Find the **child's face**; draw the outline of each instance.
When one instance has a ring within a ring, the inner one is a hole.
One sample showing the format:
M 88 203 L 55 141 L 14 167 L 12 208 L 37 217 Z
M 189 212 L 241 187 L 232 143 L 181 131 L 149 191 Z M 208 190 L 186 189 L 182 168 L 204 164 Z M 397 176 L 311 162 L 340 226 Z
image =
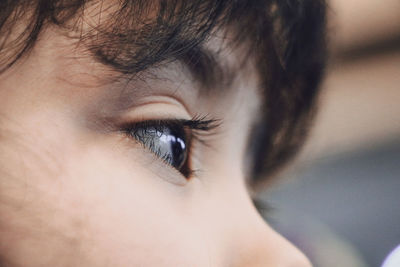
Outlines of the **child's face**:
M 124 81 L 101 83 L 115 74 L 86 57 L 63 36 L 49 29 L 42 37 L 30 55 L 0 77 L 0 258 L 4 266 L 196 266 L 309 266 L 301 253 L 266 225 L 253 206 L 246 188 L 244 165 L 247 159 L 246 146 L 252 121 L 257 115 L 259 94 L 255 89 L 257 81 L 249 65 L 237 72 L 225 90 L 210 89 L 206 94 L 199 91 L 200 86 L 185 68 L 177 63 L 167 64 L 128 82 Z M 221 64 L 235 66 L 238 56 L 227 50 L 220 58 Z M 200 128 L 206 122 L 183 122 L 194 118 L 209 120 L 217 119 L 208 131 L 190 127 Z M 189 140 L 191 130 L 194 136 Z

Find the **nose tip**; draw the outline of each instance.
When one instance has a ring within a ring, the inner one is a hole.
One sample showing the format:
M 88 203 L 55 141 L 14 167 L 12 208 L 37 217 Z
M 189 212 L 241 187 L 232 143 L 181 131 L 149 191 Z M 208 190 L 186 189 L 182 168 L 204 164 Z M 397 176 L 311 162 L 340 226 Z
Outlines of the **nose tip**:
M 258 254 L 248 255 L 240 260 L 236 266 L 239 267 L 312 267 L 312 265 L 306 256 L 295 247 L 286 241 L 284 245 L 273 242 L 268 249 L 264 247 L 263 251 L 259 250 Z M 270 248 L 272 244 L 273 248 Z
M 247 241 L 252 243 L 248 247 L 249 249 L 247 255 L 244 255 L 241 262 L 238 266 L 243 267 L 269 267 L 267 266 L 276 267 L 311 267 L 312 265 L 308 259 L 300 250 L 279 234 L 268 225 L 263 222 L 262 228 L 253 228 L 251 236 Z
M 229 243 L 229 248 L 226 252 L 227 266 L 242 267 L 309 267 L 313 265 L 301 251 L 268 225 L 261 215 L 249 201 L 238 201 L 235 212 L 229 218 L 232 223 L 223 230 L 228 238 L 224 241 Z M 245 199 L 248 200 L 247 194 Z M 237 195 L 236 198 L 231 198 L 237 200 Z
M 308 258 L 296 247 L 293 245 L 289 243 L 289 244 L 291 247 L 290 249 L 292 250 L 291 255 L 292 256 L 288 257 L 288 262 L 282 265 L 282 266 L 289 267 L 312 267 L 312 265 Z
M 307 258 L 303 252 L 302 252 L 295 246 L 278 233 L 271 229 L 268 229 L 273 232 L 275 240 L 271 242 L 274 247 L 276 257 L 274 264 L 270 265 L 270 266 L 293 267 L 311 267 L 312 265 L 308 258 Z M 267 266 L 266 264 L 262 266 Z

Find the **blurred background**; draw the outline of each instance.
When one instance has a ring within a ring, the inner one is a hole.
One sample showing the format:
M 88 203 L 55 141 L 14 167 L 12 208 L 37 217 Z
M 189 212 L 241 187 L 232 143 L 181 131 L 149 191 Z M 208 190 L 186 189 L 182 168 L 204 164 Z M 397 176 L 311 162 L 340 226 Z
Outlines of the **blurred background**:
M 330 48 L 332 52 L 319 104 L 319 113 L 317 117 L 308 142 L 291 168 L 282 174 L 283 178 L 266 191 L 261 193 L 261 201 L 265 200 L 273 208 L 264 214 L 271 225 L 304 251 L 316 267 L 362 267 L 381 266 L 386 257 L 400 242 L 400 0 L 330 0 L 329 15 Z

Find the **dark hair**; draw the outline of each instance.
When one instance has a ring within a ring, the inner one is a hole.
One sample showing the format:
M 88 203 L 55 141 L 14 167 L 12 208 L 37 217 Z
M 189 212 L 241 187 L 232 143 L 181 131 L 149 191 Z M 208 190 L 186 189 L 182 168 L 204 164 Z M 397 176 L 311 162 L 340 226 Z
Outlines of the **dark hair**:
M 31 50 L 44 28 L 50 25 L 64 28 L 68 31 L 78 33 L 72 37 L 84 43 L 91 55 L 104 64 L 111 65 L 121 73 L 137 73 L 155 64 L 178 57 L 189 51 L 193 51 L 218 28 L 228 28 L 233 30 L 236 34 L 231 43 L 245 44 L 255 59 L 261 80 L 260 88 L 264 93 L 264 103 L 262 116 L 254 127 L 249 146 L 253 154 L 252 176 L 256 182 L 266 175 L 274 172 L 298 150 L 306 135 L 325 62 L 325 0 L 146 0 L 127 0 L 115 1 L 119 6 L 106 17 L 106 23 L 102 23 L 88 30 L 80 27 L 80 22 L 87 7 L 93 4 L 101 4 L 102 0 L 2 0 L 0 4 L 0 74 L 8 69 Z M 157 15 L 149 17 L 150 12 Z M 209 75 L 203 75 L 204 80 Z

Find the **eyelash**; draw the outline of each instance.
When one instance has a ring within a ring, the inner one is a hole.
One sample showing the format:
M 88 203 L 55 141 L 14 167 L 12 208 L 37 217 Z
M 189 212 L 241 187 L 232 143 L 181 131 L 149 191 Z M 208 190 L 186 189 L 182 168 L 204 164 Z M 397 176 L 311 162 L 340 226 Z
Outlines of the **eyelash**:
M 213 133 L 212 131 L 220 125 L 216 119 L 210 119 L 206 117 L 195 117 L 189 120 L 181 119 L 169 119 L 151 120 L 129 123 L 122 126 L 123 133 L 141 144 L 152 153 L 153 153 L 166 164 L 180 172 L 186 179 L 190 179 L 194 172 L 191 165 L 192 159 L 192 154 L 193 142 L 194 140 L 208 147 L 208 142 L 204 137 Z M 151 139 L 155 131 L 161 133 L 164 129 L 169 129 L 176 133 L 178 132 L 183 133 L 187 148 L 186 153 L 187 153 L 187 157 L 181 169 L 176 168 L 169 162 L 170 160 L 169 155 L 163 155 L 160 149 L 156 148 L 154 143 Z M 141 136 L 146 134 L 150 137 L 148 138 Z

